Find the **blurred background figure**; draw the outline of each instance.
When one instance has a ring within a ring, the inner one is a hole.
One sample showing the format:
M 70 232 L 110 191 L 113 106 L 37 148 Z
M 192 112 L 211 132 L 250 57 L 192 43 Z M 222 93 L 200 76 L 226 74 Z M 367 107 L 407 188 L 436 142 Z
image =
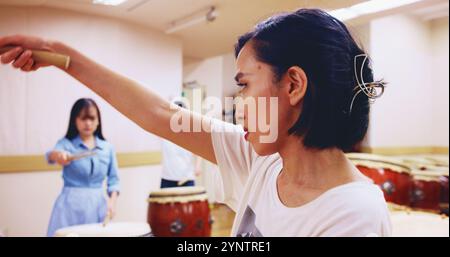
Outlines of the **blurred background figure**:
M 119 190 L 119 183 L 117 163 L 113 148 L 105 139 L 102 133 L 101 118 L 97 104 L 91 99 L 84 98 L 77 100 L 72 109 L 67 133 L 46 156 L 49 163 L 63 165 L 63 174 L 64 186 L 54 205 L 48 229 L 47 236 L 53 236 L 56 230 L 60 228 L 76 225 L 102 222 L 106 217 L 113 218 L 115 214 L 116 202 Z M 107 183 L 108 201 L 104 199 L 103 182 L 106 178 L 108 179 Z
M 173 187 L 182 186 L 195 186 L 195 178 L 200 175 L 201 167 L 201 161 L 200 157 L 196 156 L 190 152 L 167 140 L 162 140 L 162 167 L 161 184 L 161 188 Z M 173 100 L 172 102 L 176 105 L 182 108 L 186 108 L 186 105 L 180 100 Z

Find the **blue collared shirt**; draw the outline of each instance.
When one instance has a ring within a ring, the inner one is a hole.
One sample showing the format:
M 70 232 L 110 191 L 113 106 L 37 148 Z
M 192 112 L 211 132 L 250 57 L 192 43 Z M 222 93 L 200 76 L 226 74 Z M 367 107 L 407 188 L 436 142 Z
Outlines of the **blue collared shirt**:
M 107 176 L 107 191 L 109 195 L 113 192 L 119 192 L 119 187 L 118 166 L 115 152 L 111 144 L 95 136 L 95 147 L 96 155 L 72 161 L 69 165 L 63 167 L 63 178 L 65 187 L 76 187 L 97 188 L 101 188 L 104 180 Z M 71 140 L 64 138 L 59 140 L 53 150 L 62 150 L 73 154 L 87 151 L 89 149 L 83 142 L 79 136 Z M 49 164 L 54 164 L 48 158 L 50 151 L 46 155 Z

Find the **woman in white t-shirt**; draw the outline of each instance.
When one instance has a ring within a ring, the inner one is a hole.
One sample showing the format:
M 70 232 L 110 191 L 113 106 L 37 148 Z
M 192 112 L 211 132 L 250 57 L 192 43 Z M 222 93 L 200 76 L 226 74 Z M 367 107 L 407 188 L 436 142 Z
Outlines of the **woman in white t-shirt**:
M 0 37 L 0 47 L 11 44 L 21 46 L 2 55 L 2 61 L 25 71 L 35 70 L 49 64 L 35 61 L 27 49 L 40 49 L 70 55 L 72 64 L 66 72 L 93 90 L 129 118 L 148 131 L 164 138 L 218 165 L 221 173 L 220 194 L 224 202 L 237 212 L 232 231 L 232 236 L 388 236 L 392 232 L 388 212 L 382 192 L 367 180 L 344 155 L 344 151 L 362 139 L 366 133 L 369 120 L 369 101 L 377 96 L 376 87 L 383 88 L 383 83 L 374 81 L 367 56 L 355 42 L 344 24 L 326 13 L 315 9 L 301 9 L 297 11 L 274 16 L 260 23 L 250 32 L 240 37 L 236 46 L 237 84 L 242 87 L 241 95 L 253 99 L 258 98 L 255 115 L 246 108 L 243 117 L 244 132 L 242 128 L 216 120 L 212 120 L 184 109 L 177 109 L 145 87 L 102 66 L 62 43 L 33 37 L 19 36 Z M 196 124 L 203 122 L 204 129 L 199 132 L 179 132 L 171 126 L 172 117 L 182 114 Z M 268 130 L 260 121 L 267 119 L 271 125 Z M 264 105 L 270 98 L 278 100 L 272 105 Z

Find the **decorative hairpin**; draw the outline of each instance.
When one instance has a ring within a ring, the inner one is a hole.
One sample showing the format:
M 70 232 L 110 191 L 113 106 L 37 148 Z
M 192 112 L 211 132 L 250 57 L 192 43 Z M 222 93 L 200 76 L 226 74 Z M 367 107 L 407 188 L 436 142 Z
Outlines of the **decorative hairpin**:
M 380 97 L 384 94 L 385 82 L 381 81 L 365 82 L 363 74 L 365 64 L 369 58 L 367 54 L 359 54 L 354 57 L 354 67 L 355 77 L 358 84 L 354 89 L 356 92 L 352 99 L 349 110 L 349 115 L 351 115 L 353 104 L 357 96 L 362 92 L 369 98 L 370 103 L 374 103 L 375 99 Z M 358 58 L 364 58 L 358 75 L 357 62 Z M 379 88 L 380 90 L 376 90 Z

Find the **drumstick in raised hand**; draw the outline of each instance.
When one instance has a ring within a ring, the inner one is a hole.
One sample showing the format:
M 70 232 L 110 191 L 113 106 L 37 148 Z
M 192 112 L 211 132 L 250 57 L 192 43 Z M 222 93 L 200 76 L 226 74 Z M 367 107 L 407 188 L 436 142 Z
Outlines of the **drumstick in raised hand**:
M 31 50 L 33 59 L 38 62 L 43 62 L 48 63 L 57 67 L 64 69 L 68 69 L 70 64 L 70 56 L 68 56 L 56 53 L 46 51 L 38 50 Z M 0 55 L 11 50 L 15 48 L 14 46 L 8 46 L 6 47 L 1 47 L 0 50 Z

